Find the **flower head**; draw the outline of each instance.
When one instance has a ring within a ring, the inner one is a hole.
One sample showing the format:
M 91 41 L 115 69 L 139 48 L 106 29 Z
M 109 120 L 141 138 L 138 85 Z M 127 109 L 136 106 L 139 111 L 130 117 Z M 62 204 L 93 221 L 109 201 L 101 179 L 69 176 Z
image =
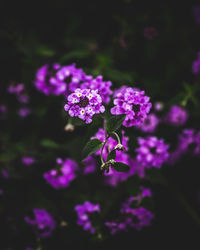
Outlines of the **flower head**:
M 70 159 L 63 160 L 59 158 L 57 158 L 57 168 L 55 169 L 53 169 L 43 175 L 43 176 L 50 185 L 56 189 L 63 188 L 65 188 L 69 186 L 72 180 L 74 180 L 76 177 L 76 173 L 78 169 L 77 163 Z
M 68 102 L 64 107 L 65 111 L 69 111 L 68 112 L 71 117 L 78 117 L 83 120 L 85 120 L 87 124 L 92 122 L 92 117 L 96 114 L 102 113 L 105 111 L 105 107 L 102 105 L 102 101 L 101 97 L 98 93 L 98 90 L 82 89 L 76 89 L 74 93 L 70 94 L 67 98 Z
M 137 161 L 142 165 L 147 168 L 156 167 L 156 168 L 160 168 L 161 167 L 163 163 L 167 161 L 169 155 L 168 151 L 169 145 L 164 143 L 164 140 L 162 139 L 158 139 L 158 138 L 154 136 L 150 136 L 145 139 L 143 138 L 138 138 L 138 142 L 140 146 L 140 147 L 136 149 L 137 155 Z
M 142 131 L 147 133 L 151 133 L 155 132 L 156 128 L 159 123 L 159 121 L 158 117 L 154 114 L 153 113 L 149 115 L 148 115 L 144 121 L 144 122 L 141 127 L 139 127 Z
M 35 158 L 27 156 L 23 157 L 22 156 L 21 162 L 22 160 L 22 163 L 28 166 L 32 165 L 35 161 Z
M 52 217 L 45 209 L 41 209 L 35 208 L 34 210 L 33 208 L 34 219 L 32 219 L 26 216 L 25 218 L 24 218 L 27 223 L 31 225 L 36 229 L 36 233 L 40 235 L 38 236 L 45 237 L 46 237 L 50 235 L 55 228 L 56 224 L 55 220 Z
M 115 107 L 111 108 L 111 113 L 114 115 L 126 114 L 125 121 L 124 119 L 123 125 L 126 127 L 136 126 L 140 126 L 144 121 L 151 108 L 152 105 L 149 101 L 149 97 L 145 96 L 145 92 L 140 90 L 126 87 L 122 88 L 121 87 L 121 91 L 115 93 L 114 103 Z
M 175 125 L 181 125 L 185 124 L 186 120 L 187 122 L 188 115 L 187 111 L 183 108 L 179 106 L 175 105 L 176 106 L 172 106 L 170 110 L 169 111 L 169 112 L 164 119 L 165 122 Z
M 94 226 L 92 225 L 91 218 L 90 218 L 92 214 L 96 212 L 98 213 L 100 212 L 100 208 L 99 204 L 94 204 L 89 201 L 85 201 L 82 205 L 76 205 L 75 207 L 76 213 L 77 211 L 78 219 L 77 224 L 83 227 L 84 230 L 89 231 L 93 234 L 94 232 L 95 234 L 96 230 Z

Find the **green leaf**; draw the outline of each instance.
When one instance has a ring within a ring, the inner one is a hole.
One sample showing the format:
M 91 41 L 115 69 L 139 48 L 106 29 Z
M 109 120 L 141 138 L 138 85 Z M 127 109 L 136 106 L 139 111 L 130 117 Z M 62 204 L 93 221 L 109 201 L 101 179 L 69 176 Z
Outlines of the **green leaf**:
M 55 142 L 49 139 L 45 139 L 40 142 L 41 146 L 48 148 L 55 148 L 53 149 L 58 148 L 59 148 L 59 145 Z
M 101 140 L 97 139 L 92 139 L 94 140 L 90 140 L 85 146 L 83 150 L 83 159 L 84 159 L 91 155 L 97 151 L 103 146 L 103 142 Z
M 114 162 L 112 165 L 116 171 L 121 172 L 128 172 L 130 168 L 129 166 L 121 162 Z
M 107 157 L 107 161 L 111 160 L 116 158 L 116 150 L 112 150 L 108 155 Z
M 121 115 L 113 116 L 107 121 L 107 125 L 106 123 L 108 133 L 111 133 L 117 130 L 122 124 L 124 120 L 126 115 L 124 114 Z

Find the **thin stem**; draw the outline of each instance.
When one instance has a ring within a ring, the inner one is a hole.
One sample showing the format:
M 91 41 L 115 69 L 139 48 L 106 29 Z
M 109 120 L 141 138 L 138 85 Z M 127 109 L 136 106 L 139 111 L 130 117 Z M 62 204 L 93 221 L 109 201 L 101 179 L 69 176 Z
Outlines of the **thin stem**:
M 116 132 L 112 132 L 116 137 L 119 145 L 120 143 L 121 145 L 121 141 L 117 133 Z

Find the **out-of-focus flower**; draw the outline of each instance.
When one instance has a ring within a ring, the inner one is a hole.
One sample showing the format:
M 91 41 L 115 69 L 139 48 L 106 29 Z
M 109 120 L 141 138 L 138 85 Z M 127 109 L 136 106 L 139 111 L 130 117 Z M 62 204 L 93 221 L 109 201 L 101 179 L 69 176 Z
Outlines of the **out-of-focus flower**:
M 52 216 L 44 209 L 40 209 L 36 208 L 34 210 L 33 208 L 34 219 L 32 219 L 26 216 L 25 218 L 24 218 L 27 223 L 31 225 L 35 228 L 37 234 L 41 237 L 46 237 L 50 235 L 51 235 L 52 231 L 55 229 L 56 223 Z
M 23 83 L 21 83 L 17 85 L 11 84 L 9 85 L 8 90 L 8 91 L 10 94 L 14 94 L 17 98 L 19 102 L 24 103 L 28 103 L 29 101 L 29 95 L 25 92 L 25 88 Z
M 84 166 L 83 170 L 83 174 L 88 175 L 86 174 L 94 173 L 96 170 L 97 169 L 96 162 L 93 156 L 90 156 L 88 157 L 84 160 L 83 161 Z
M 8 179 L 10 176 L 7 170 L 3 169 L 2 168 L 1 173 L 3 177 L 3 178 Z
M 155 104 L 154 102 L 154 107 L 155 111 L 159 111 L 158 112 L 163 110 L 163 108 L 164 104 L 160 102 L 156 102 Z
M 3 195 L 4 192 L 1 188 L 0 191 L 0 196 Z
M 138 138 L 138 142 L 140 146 L 140 147 L 136 149 L 137 155 L 137 161 L 143 166 L 147 168 L 156 167 L 156 168 L 160 168 L 161 167 L 163 163 L 167 161 L 169 156 L 168 150 L 169 146 L 168 144 L 165 144 L 163 139 L 158 139 L 158 138 L 154 136 L 150 136 L 145 139 L 143 138 Z
M 67 99 L 68 103 L 64 106 L 65 111 L 69 111 L 68 112 L 71 117 L 78 117 L 83 120 L 85 120 L 87 124 L 92 122 L 92 117 L 96 114 L 102 113 L 105 111 L 105 107 L 102 104 L 102 99 L 100 95 L 98 94 L 98 90 L 82 89 L 76 89 L 74 93 L 70 94 Z
M 95 227 L 92 224 L 91 218 L 90 218 L 92 214 L 96 212 L 99 213 L 100 211 L 100 205 L 98 204 L 94 204 L 89 201 L 85 201 L 81 206 L 80 204 L 75 206 L 75 210 L 77 213 L 78 219 L 77 224 L 83 227 L 84 230 L 89 231 L 90 231 L 90 233 L 94 234 L 96 231 Z
M 200 153 L 200 132 L 197 132 L 193 129 L 184 129 L 180 135 L 179 136 L 179 145 L 178 147 L 179 151 L 183 152 L 183 153 L 187 152 L 191 153 L 195 155 L 199 155 Z
M 145 92 L 140 90 L 131 88 L 125 88 L 119 88 L 122 90 L 119 92 L 115 93 L 114 103 L 115 107 L 111 108 L 111 113 L 114 115 L 126 114 L 126 117 L 123 123 L 124 126 L 127 127 L 136 126 L 140 126 L 144 121 L 150 111 L 152 104 L 149 102 L 150 98 L 146 96 L 145 97 Z
M 197 59 L 193 62 L 192 66 L 192 70 L 193 74 L 198 75 L 200 72 L 200 52 L 198 52 L 197 57 Z
M 149 114 L 144 121 L 144 123 L 138 128 L 144 132 L 148 133 L 152 133 L 155 132 L 156 128 L 159 123 L 159 121 L 158 117 L 154 114 L 152 113 L 153 114 Z
M 70 159 L 63 160 L 59 158 L 57 158 L 57 168 L 51 170 L 43 175 L 43 176 L 50 185 L 56 189 L 63 188 L 65 188 L 69 186 L 71 182 L 75 179 L 77 174 L 76 173 L 78 169 L 76 162 Z
M 22 163 L 28 166 L 33 165 L 31 164 L 35 163 L 35 158 L 34 157 L 24 156 L 24 158 L 23 156 L 21 160 L 22 162 Z
M 150 190 L 148 189 L 142 188 L 141 193 L 137 196 L 132 196 L 127 199 L 121 206 L 120 215 L 118 219 L 110 222 L 105 222 L 105 226 L 107 226 L 110 230 L 111 234 L 115 234 L 121 231 L 128 231 L 129 228 L 135 228 L 136 230 L 140 230 L 144 227 L 150 226 L 151 222 L 154 217 L 154 214 L 150 211 L 140 205 L 141 201 L 146 197 L 151 197 L 152 195 Z
M 193 13 L 195 20 L 199 25 L 200 23 L 200 5 L 197 5 L 193 7 Z
M 148 39 L 149 40 L 153 40 L 158 34 L 157 29 L 154 27 L 146 27 L 144 30 L 144 37 Z
M 164 119 L 165 122 L 175 125 L 181 125 L 185 124 L 186 120 L 187 122 L 188 115 L 187 111 L 181 107 L 174 105 L 176 106 L 172 106 L 170 110 L 169 111 L 169 112 Z
M 102 100 L 103 103 L 108 104 L 110 101 L 110 97 L 112 93 L 112 90 L 110 88 L 112 84 L 111 81 L 103 81 L 103 77 L 101 75 L 94 78 L 89 78 L 88 76 L 88 80 L 80 85 L 80 88 L 83 89 L 87 89 L 98 90 L 98 94 L 101 96 Z
M 25 118 L 26 117 L 32 113 L 31 109 L 27 107 L 22 107 L 24 108 L 20 108 L 18 111 L 18 115 L 22 118 Z

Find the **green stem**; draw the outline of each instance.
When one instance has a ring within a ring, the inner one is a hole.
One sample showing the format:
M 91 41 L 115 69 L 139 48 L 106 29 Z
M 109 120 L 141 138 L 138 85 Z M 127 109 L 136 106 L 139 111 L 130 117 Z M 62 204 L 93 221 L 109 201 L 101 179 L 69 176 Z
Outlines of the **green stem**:
M 121 145 L 121 141 L 119 136 L 116 132 L 112 132 L 116 137 L 119 145 L 120 143 Z

